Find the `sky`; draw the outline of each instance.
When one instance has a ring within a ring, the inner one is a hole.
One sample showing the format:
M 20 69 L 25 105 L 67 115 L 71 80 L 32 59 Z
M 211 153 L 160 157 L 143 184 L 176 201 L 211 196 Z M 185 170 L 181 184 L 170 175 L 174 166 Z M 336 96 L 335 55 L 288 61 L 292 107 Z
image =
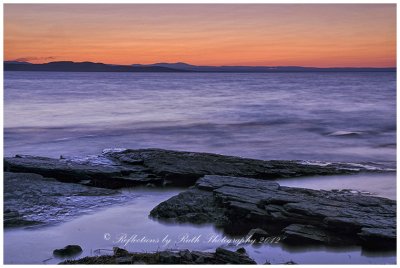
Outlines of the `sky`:
M 4 60 L 28 61 L 34 63 L 41 63 L 53 61 L 88 61 L 115 64 L 148 64 L 160 62 L 183 62 L 200 65 L 299 66 L 330 67 L 396 67 L 396 4 L 4 4 Z

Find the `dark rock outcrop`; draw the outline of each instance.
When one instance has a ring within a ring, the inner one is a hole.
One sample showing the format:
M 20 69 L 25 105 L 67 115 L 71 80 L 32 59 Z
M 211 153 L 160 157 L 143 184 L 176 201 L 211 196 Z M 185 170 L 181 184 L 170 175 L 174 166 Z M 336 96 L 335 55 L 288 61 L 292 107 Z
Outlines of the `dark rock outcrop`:
M 68 260 L 61 263 L 62 264 L 256 264 L 256 262 L 249 258 L 245 252 L 240 253 L 231 251 L 221 248 L 217 248 L 215 253 L 184 250 L 182 251 L 164 251 L 152 253 L 132 253 L 126 252 L 122 255 L 105 256 L 87 257 L 76 260 Z M 123 252 L 125 250 L 119 250 L 119 252 Z
M 139 163 L 149 169 L 155 174 L 168 180 L 175 184 L 192 185 L 196 180 L 205 175 L 217 175 L 247 177 L 263 179 L 272 179 L 314 175 L 325 175 L 349 173 L 356 171 L 355 169 L 347 164 L 334 163 L 328 164 L 323 166 L 303 163 L 299 161 L 289 161 L 271 160 L 267 161 L 206 153 L 198 153 L 174 151 L 155 149 L 146 149 L 142 150 L 127 150 L 120 152 L 111 152 L 106 155 L 123 163 Z
M 78 245 L 68 245 L 63 248 L 59 249 L 55 249 L 53 252 L 54 257 L 55 256 L 62 257 L 75 256 L 81 253 L 82 253 L 82 248 Z
M 151 211 L 150 215 L 156 218 L 170 221 L 200 223 L 212 222 L 227 228 L 244 227 L 246 232 L 253 228 L 261 228 L 273 234 L 280 234 L 286 243 L 318 243 L 332 245 L 360 245 L 381 248 L 394 248 L 396 241 L 396 202 L 389 199 L 345 192 L 321 191 L 299 188 L 284 187 L 274 182 L 248 178 L 213 175 L 200 178 L 194 187 L 160 204 Z
M 359 165 L 339 163 L 326 163 L 322 165 L 297 161 L 283 161 L 273 160 L 267 161 L 205 153 L 182 152 L 157 149 L 141 149 L 139 150 L 126 150 L 119 152 L 106 152 L 88 161 L 79 161 L 75 159 L 57 159 L 42 157 L 19 155 L 15 157 L 6 157 L 4 161 L 5 171 L 21 173 L 33 173 L 56 179 L 62 182 L 80 183 L 91 186 L 115 189 L 140 185 L 160 185 L 171 184 L 177 186 L 191 186 L 201 177 L 205 175 L 218 175 L 256 178 L 265 180 L 314 175 L 327 175 L 352 173 L 368 169 Z
M 132 166 L 115 164 L 110 161 L 103 163 L 81 163 L 65 159 L 56 159 L 44 157 L 28 156 L 18 156 L 11 158 L 5 158 L 5 170 L 17 173 L 35 173 L 47 177 L 54 178 L 62 182 L 66 182 L 79 183 L 91 186 L 109 188 L 113 189 L 140 185 L 144 185 L 149 183 L 158 184 L 162 183 L 162 179 L 151 174 L 146 168 L 135 165 Z

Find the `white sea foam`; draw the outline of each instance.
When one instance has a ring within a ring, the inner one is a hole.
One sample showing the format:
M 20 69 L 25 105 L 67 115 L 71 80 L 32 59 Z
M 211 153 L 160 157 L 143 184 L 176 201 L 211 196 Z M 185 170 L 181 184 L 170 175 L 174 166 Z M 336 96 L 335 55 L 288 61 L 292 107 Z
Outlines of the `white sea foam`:
M 321 167 L 327 166 L 332 164 L 331 162 L 315 161 L 303 160 L 305 161 L 300 161 L 299 163 L 304 165 L 308 165 L 323 166 Z
M 126 148 L 107 148 L 103 150 L 102 153 L 105 154 L 115 152 L 121 152 L 126 150 Z
M 391 167 L 383 166 L 382 164 L 378 163 L 369 162 L 367 165 L 367 163 L 363 163 L 341 162 L 334 162 L 314 161 L 299 161 L 300 164 L 307 165 L 312 165 L 319 166 L 323 167 L 331 165 L 336 168 L 339 169 L 354 171 L 366 170 L 367 171 L 396 171 L 396 169 Z
M 72 162 L 73 163 L 89 165 L 94 166 L 109 166 L 116 165 L 116 163 L 111 160 L 103 155 L 87 155 L 89 156 L 81 157 L 72 157 L 64 159 L 68 162 Z
M 347 136 L 360 135 L 364 133 L 360 131 L 359 131 L 338 131 L 328 134 L 328 136 Z

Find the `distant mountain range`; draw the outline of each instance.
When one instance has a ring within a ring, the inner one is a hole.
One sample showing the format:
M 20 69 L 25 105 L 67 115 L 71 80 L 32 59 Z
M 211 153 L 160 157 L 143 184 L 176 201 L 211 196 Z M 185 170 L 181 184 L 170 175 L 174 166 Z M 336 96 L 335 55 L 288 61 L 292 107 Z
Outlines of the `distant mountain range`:
M 59 61 L 40 64 L 33 64 L 28 62 L 8 61 L 4 61 L 4 71 L 47 71 L 70 72 L 214 72 L 237 73 L 265 73 L 288 72 L 396 72 L 396 67 L 382 68 L 363 67 L 355 68 L 346 67 L 328 68 L 307 67 L 293 66 L 197 66 L 181 62 L 175 63 L 160 63 L 145 65 L 140 64 L 124 65 L 117 65 L 100 63 L 86 62 Z
M 199 66 L 187 64 L 188 63 L 179 62 L 177 63 L 159 63 L 147 65 L 142 65 L 136 64 L 132 66 L 156 66 L 176 69 L 189 71 L 200 72 L 265 72 L 337 72 L 372 71 L 372 72 L 381 71 L 385 72 L 390 71 L 396 71 L 396 68 L 352 68 L 348 67 L 328 68 L 307 67 L 295 66 Z
M 60 61 L 56 62 L 52 62 L 41 64 L 32 64 L 25 62 L 15 62 L 6 61 L 4 64 L 4 71 L 46 71 L 69 72 L 178 72 L 176 70 L 169 68 L 158 66 L 141 66 L 119 65 L 114 65 L 101 63 L 85 62 Z M 178 71 L 184 71 L 183 69 Z

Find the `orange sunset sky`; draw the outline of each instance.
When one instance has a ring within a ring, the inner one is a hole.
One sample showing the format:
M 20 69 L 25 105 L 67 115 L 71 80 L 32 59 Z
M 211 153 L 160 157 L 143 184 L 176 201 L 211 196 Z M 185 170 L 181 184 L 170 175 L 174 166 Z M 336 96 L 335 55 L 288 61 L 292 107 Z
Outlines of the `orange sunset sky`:
M 235 4 L 111 4 L 5 4 L 4 9 L 4 60 L 16 60 L 37 63 L 66 60 L 102 62 L 116 64 L 147 64 L 159 62 L 185 62 L 198 65 L 308 66 L 323 67 L 392 67 L 396 65 L 396 8 L 395 4 Z

